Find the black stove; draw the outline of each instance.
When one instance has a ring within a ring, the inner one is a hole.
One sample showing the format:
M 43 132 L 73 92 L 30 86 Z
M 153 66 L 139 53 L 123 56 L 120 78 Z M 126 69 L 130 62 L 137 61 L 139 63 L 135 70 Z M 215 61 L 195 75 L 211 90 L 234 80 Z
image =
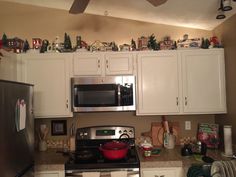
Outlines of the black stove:
M 134 127 L 124 126 L 98 126 L 94 127 L 89 127 L 81 128 L 77 129 L 76 136 L 76 151 L 70 154 L 69 160 L 66 162 L 65 167 L 66 173 L 68 176 L 73 175 L 80 173 L 85 172 L 95 171 L 103 173 L 104 172 L 125 170 L 135 176 L 139 177 L 139 172 L 140 164 L 137 152 L 135 146 L 135 135 Z M 122 141 L 129 144 L 129 149 L 127 154 L 124 158 L 116 160 L 110 160 L 106 159 L 100 151 L 99 147 L 105 143 L 111 141 Z

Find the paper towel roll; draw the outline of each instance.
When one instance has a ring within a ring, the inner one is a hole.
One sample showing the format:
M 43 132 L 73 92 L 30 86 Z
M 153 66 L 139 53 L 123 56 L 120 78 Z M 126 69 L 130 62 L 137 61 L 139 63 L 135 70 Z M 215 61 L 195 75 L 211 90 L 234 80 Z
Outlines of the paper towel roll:
M 233 155 L 232 144 L 232 126 L 226 125 L 228 126 L 224 126 L 224 154 L 227 156 L 231 156 Z

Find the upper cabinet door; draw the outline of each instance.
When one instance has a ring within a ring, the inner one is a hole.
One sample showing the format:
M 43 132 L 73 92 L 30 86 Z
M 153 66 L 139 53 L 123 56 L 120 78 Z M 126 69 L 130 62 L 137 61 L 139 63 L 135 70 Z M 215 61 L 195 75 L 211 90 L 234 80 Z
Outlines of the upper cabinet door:
M 178 59 L 176 51 L 166 51 L 161 52 L 147 52 L 138 54 L 138 77 L 137 75 L 138 83 L 138 100 L 137 115 L 146 115 L 175 114 L 179 113 L 179 83 L 178 79 L 179 77 Z
M 107 53 L 109 54 L 105 54 L 105 71 L 106 75 L 129 75 L 133 74 L 133 54 L 131 53 Z
M 3 50 L 1 50 L 1 52 L 3 55 L 4 56 L 0 56 L 0 79 L 14 81 L 20 81 L 18 78 L 17 73 L 18 75 L 17 64 L 18 66 L 17 54 L 15 54 L 11 52 L 7 52 Z
M 183 75 L 183 95 L 184 113 L 226 113 L 226 106 L 225 83 L 225 75 L 224 54 L 223 49 L 219 49 L 215 50 L 214 49 L 210 50 L 206 50 L 186 51 L 181 51 Z
M 74 76 L 97 76 L 102 75 L 103 60 L 102 55 L 103 54 L 97 53 L 76 53 L 74 54 L 73 63 L 73 72 Z
M 69 63 L 72 55 L 65 54 L 67 55 L 61 54 L 27 54 L 22 56 L 23 62 L 23 73 L 24 81 L 34 84 L 34 111 L 35 117 L 71 117 L 72 115 L 70 105 L 70 82 L 69 67 Z

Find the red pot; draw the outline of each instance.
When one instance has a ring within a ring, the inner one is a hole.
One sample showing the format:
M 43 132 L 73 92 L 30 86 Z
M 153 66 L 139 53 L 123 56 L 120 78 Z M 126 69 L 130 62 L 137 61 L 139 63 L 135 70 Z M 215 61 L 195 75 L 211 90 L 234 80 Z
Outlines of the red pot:
M 103 154 L 103 156 L 107 159 L 112 160 L 116 160 L 125 158 L 128 152 L 129 147 L 128 144 L 124 143 L 125 142 L 112 141 L 107 143 L 106 143 L 103 145 L 99 147 L 99 149 Z

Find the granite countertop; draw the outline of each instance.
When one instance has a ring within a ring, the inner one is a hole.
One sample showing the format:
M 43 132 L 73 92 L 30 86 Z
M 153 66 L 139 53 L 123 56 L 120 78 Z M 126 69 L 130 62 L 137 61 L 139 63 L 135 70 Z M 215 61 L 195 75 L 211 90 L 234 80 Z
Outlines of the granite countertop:
M 43 152 L 35 151 L 35 171 L 58 171 L 66 169 L 64 167 L 65 162 L 68 160 L 68 156 L 65 156 L 61 153 L 57 153 L 58 149 L 48 149 L 47 151 Z
M 139 157 L 140 161 L 140 164 L 141 168 L 163 168 L 180 167 L 183 169 L 183 173 L 185 177 L 186 175 L 188 170 L 192 165 L 193 164 L 200 164 L 198 165 L 204 164 L 204 162 L 199 160 L 196 160 L 194 156 L 181 156 L 181 146 L 176 146 L 175 148 L 171 150 L 163 148 L 161 148 L 161 152 L 159 156 L 144 157 L 143 155 L 143 151 L 139 149 L 138 150 Z M 215 160 L 229 160 L 229 158 L 227 158 L 221 155 L 221 151 L 217 150 L 212 150 L 208 149 L 207 151 L 207 155 Z
M 181 156 L 181 146 L 177 146 L 173 149 L 168 150 L 170 149 L 161 148 L 161 152 L 159 156 L 144 157 L 143 154 L 143 152 L 139 149 L 138 151 L 141 164 L 141 167 L 145 168 L 160 167 L 181 167 L 190 166 L 193 164 L 200 164 L 204 163 L 204 162 L 196 160 L 194 157 L 195 156 Z M 221 155 L 221 151 L 208 149 L 207 152 L 207 156 L 208 156 L 216 160 L 227 160 L 229 159 Z
M 141 168 L 145 168 L 176 167 L 182 167 L 186 170 L 193 164 L 203 164 L 203 162 L 199 161 L 198 161 L 192 156 L 185 157 L 181 156 L 181 147 L 176 145 L 175 149 L 170 150 L 163 148 L 161 148 L 161 152 L 159 156 L 144 157 L 143 154 L 142 150 L 138 149 L 138 153 L 140 161 L 140 164 Z M 57 153 L 58 149 L 48 149 L 47 151 L 43 152 L 35 152 L 35 171 L 47 171 L 60 170 L 64 170 L 64 165 L 67 160 L 68 160 L 68 156 L 63 156 L 63 154 L 61 153 Z M 208 150 L 207 152 L 207 156 L 209 156 L 216 160 L 229 160 L 228 158 L 224 157 L 221 155 L 221 151 L 217 150 Z

